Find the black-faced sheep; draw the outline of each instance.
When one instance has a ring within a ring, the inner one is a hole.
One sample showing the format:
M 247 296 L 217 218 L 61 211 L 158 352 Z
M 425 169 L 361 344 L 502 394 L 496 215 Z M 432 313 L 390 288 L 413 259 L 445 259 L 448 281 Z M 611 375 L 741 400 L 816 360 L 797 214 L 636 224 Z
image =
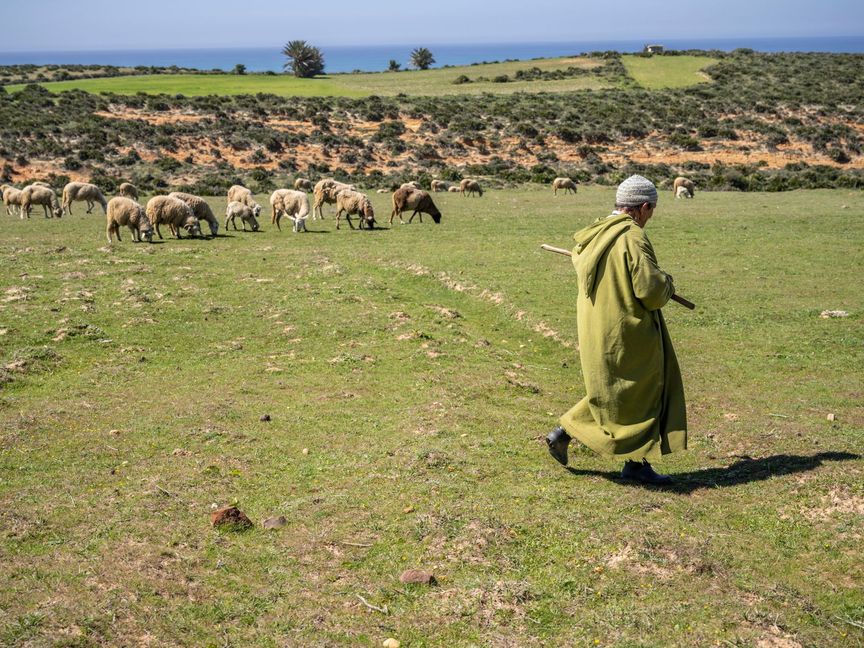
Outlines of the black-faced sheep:
M 22 190 L 21 201 L 21 218 L 25 215 L 29 218 L 31 213 L 32 205 L 42 205 L 47 219 L 53 216 L 59 218 L 63 216 L 63 210 L 59 203 L 55 192 L 46 186 L 33 184 L 26 187 Z M 49 213 L 49 206 L 52 211 Z
M 180 200 L 189 205 L 199 222 L 203 220 L 207 222 L 212 236 L 216 238 L 219 228 L 219 224 L 208 203 L 203 199 L 194 195 L 182 192 L 173 192 L 168 195 Z
M 685 177 L 679 177 L 676 177 L 673 183 L 673 194 L 678 198 L 678 193 L 679 187 L 685 187 L 688 191 L 690 195 L 689 197 L 692 198 L 695 194 L 695 183 L 691 180 Z
M 108 202 L 106 219 L 107 223 L 106 232 L 108 243 L 112 244 L 112 234 L 116 236 L 117 240 L 121 242 L 120 231 L 120 226 L 128 226 L 132 233 L 133 241 L 139 242 L 143 240 L 151 243 L 153 235 L 153 229 L 144 207 L 130 198 L 117 196 L 113 198 Z
M 119 186 L 118 191 L 118 195 L 124 197 L 130 198 L 137 201 L 139 197 L 139 192 L 136 186 L 128 182 L 124 182 Z
M 313 190 L 313 185 L 311 181 L 307 179 L 303 178 L 297 178 L 294 182 L 294 189 L 306 192 Z
M 253 232 L 258 231 L 259 227 L 256 217 L 255 210 L 247 205 L 236 201 L 228 202 L 226 209 L 226 214 L 225 229 L 228 230 L 229 222 L 234 226 L 235 231 L 237 231 L 236 218 L 239 217 L 243 226 L 243 231 L 246 231 L 246 224 L 249 223 Z
M 336 197 L 336 206 L 337 210 L 336 219 L 336 228 L 339 229 L 340 218 L 343 212 L 351 229 L 355 229 L 350 218 L 351 215 L 358 215 L 360 219 L 359 228 L 363 229 L 364 225 L 369 229 L 374 228 L 375 223 L 374 214 L 374 210 L 370 200 L 365 194 L 348 189 L 344 189 L 339 191 Z
M 415 215 L 420 215 L 420 221 L 422 224 L 422 213 L 426 213 L 432 216 L 434 223 L 440 223 L 441 217 L 441 213 L 437 208 L 428 192 L 403 187 L 394 192 L 392 199 L 393 209 L 390 216 L 389 224 L 392 225 L 394 216 L 399 215 L 400 223 L 404 223 L 401 215 L 403 211 L 414 210 L 408 222 L 411 223 Z
M 89 183 L 71 182 L 65 185 L 62 195 L 62 208 L 72 215 L 72 202 L 87 202 L 87 208 L 86 213 L 90 214 L 96 203 L 99 203 L 103 207 L 103 212 L 107 214 L 107 202 L 99 188 L 95 185 Z
M 270 202 L 272 210 L 271 224 L 276 224 L 277 228 L 281 231 L 280 221 L 283 215 L 290 219 L 293 223 L 293 232 L 306 231 L 305 222 L 309 215 L 310 210 L 308 197 L 304 191 L 284 189 L 273 191 L 270 197 Z
M 469 197 L 475 193 L 477 193 L 479 197 L 482 197 L 483 191 L 478 181 L 470 179 L 463 179 L 460 183 L 460 190 L 463 196 L 467 194 Z
M 192 210 L 184 201 L 168 196 L 155 196 L 148 201 L 146 208 L 146 215 L 156 230 L 157 235 L 162 239 L 160 224 L 168 224 L 171 231 L 178 239 L 182 238 L 179 231 L 184 228 L 190 236 L 201 236 L 201 232 L 199 222 Z
M 552 184 L 553 194 L 556 195 L 558 190 L 564 190 L 565 194 L 571 191 L 575 194 L 577 191 L 577 183 L 570 178 L 560 177 L 554 180 Z
M 232 185 L 229 190 L 227 198 L 229 203 L 232 202 L 238 202 L 247 206 L 253 211 L 253 215 L 257 218 L 259 217 L 262 210 L 261 206 L 254 200 L 251 190 L 245 187 L 238 185 Z

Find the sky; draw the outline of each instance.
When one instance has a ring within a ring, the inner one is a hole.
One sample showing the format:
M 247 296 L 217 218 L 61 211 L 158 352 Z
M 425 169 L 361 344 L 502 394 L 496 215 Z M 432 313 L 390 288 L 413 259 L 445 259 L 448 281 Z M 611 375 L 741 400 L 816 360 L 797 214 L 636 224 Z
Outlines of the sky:
M 799 36 L 864 36 L 864 0 L 561 0 L 436 0 L 429 2 L 334 0 L 296 2 L 292 0 L 150 0 L 131 2 L 120 0 L 0 0 L 0 52 L 42 51 L 270 47 L 300 38 L 318 46 L 384 44 L 428 45 L 458 43 L 567 42 L 606 40 L 656 40 L 682 38 L 786 37 Z

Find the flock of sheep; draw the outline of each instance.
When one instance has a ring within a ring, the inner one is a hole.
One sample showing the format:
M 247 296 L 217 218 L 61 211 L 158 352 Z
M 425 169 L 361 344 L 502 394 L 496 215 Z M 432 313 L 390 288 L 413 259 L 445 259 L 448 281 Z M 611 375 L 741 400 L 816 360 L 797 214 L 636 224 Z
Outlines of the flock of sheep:
M 7 214 L 29 218 L 33 205 L 43 205 L 45 218 L 60 217 L 65 213 L 72 214 L 72 202 L 86 202 L 88 215 L 98 203 L 106 214 L 106 234 L 109 244 L 116 238 L 120 242 L 120 227 L 129 227 L 134 241 L 152 241 L 154 230 L 161 240 L 160 225 L 167 225 L 174 236 L 180 239 L 183 229 L 191 236 L 202 236 L 200 221 L 206 221 L 212 236 L 218 235 L 219 223 L 208 204 L 203 198 L 183 192 L 154 196 L 143 207 L 138 201 L 138 189 L 126 181 L 119 186 L 117 196 L 107 201 L 97 185 L 72 181 L 64 187 L 61 203 L 52 188 L 43 182 L 35 182 L 21 189 L 2 184 L 0 189 Z M 337 230 L 343 213 L 349 225 L 354 230 L 351 216 L 358 216 L 360 229 L 372 229 L 376 224 L 373 207 L 369 197 L 354 186 L 326 178 L 313 185 L 310 180 L 297 178 L 292 189 L 278 189 L 270 195 L 271 221 L 281 232 L 281 219 L 285 217 L 293 223 L 293 232 L 306 231 L 306 220 L 311 214 L 313 219 L 324 218 L 323 209 L 324 204 L 335 205 Z M 429 193 L 423 190 L 417 181 L 404 184 L 393 193 L 389 225 L 397 215 L 403 224 L 402 213 L 411 211 L 410 224 L 415 216 L 430 215 L 435 223 L 441 223 L 441 214 Z M 245 232 L 248 224 L 254 232 L 260 227 L 258 222 L 262 209 L 248 188 L 234 184 L 228 191 L 224 226 L 226 230 L 232 224 L 236 232 L 238 217 Z M 458 192 L 465 196 L 484 195 L 478 180 L 464 179 L 457 185 L 440 180 L 431 180 L 431 192 Z M 692 198 L 695 190 L 694 182 L 679 176 L 672 185 L 676 198 Z M 558 177 L 551 183 L 554 195 L 560 191 L 577 193 L 577 183 L 570 178 Z M 312 209 L 307 194 L 311 191 L 313 195 Z M 385 189 L 378 189 L 379 193 L 390 193 Z

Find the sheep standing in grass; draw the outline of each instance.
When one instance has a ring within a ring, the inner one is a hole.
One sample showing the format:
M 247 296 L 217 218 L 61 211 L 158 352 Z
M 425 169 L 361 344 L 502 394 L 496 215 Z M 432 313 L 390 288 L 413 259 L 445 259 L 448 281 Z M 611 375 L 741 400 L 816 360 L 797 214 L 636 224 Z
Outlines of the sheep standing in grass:
M 351 229 L 355 229 L 350 218 L 351 215 L 358 215 L 360 219 L 359 228 L 363 229 L 365 225 L 369 230 L 375 227 L 374 211 L 370 199 L 365 194 L 348 189 L 341 189 L 336 196 L 336 206 L 337 210 L 336 219 L 336 228 L 339 229 L 340 219 L 343 211 Z
M 189 205 L 199 222 L 203 220 L 207 222 L 212 236 L 216 238 L 219 228 L 219 224 L 208 203 L 203 199 L 194 195 L 182 192 L 173 192 L 168 195 L 180 200 Z
M 559 177 L 554 180 L 552 184 L 553 194 L 557 196 L 557 191 L 560 189 L 567 193 L 571 191 L 575 194 L 577 191 L 577 185 L 571 178 Z
M 430 187 L 431 191 L 436 192 L 444 192 L 448 191 L 450 186 L 449 183 L 441 180 L 431 180 Z
M 463 196 L 467 194 L 469 197 L 475 193 L 477 193 L 479 197 L 482 197 L 483 191 L 478 181 L 470 179 L 463 179 L 460 183 L 460 190 Z
M 97 202 L 103 207 L 103 212 L 107 214 L 107 202 L 99 188 L 95 185 L 89 183 L 71 182 L 65 185 L 62 195 L 62 208 L 72 215 L 72 201 L 87 202 L 87 212 L 89 215 Z
M 259 227 L 256 217 L 255 210 L 247 205 L 236 201 L 228 202 L 226 209 L 226 214 L 225 229 L 228 230 L 229 221 L 237 232 L 236 222 L 235 218 L 240 217 L 243 227 L 243 231 L 246 231 L 246 224 L 249 223 L 253 232 L 258 231 Z
M 673 192 L 676 197 L 680 197 L 678 192 L 680 187 L 686 188 L 689 193 L 689 197 L 693 198 L 695 194 L 695 183 L 691 180 L 685 177 L 676 177 L 673 183 Z
M 5 184 L 0 187 L 0 191 L 6 210 L 7 215 L 12 216 L 20 211 L 22 195 L 22 191 L 14 187 Z
M 420 215 L 420 221 L 422 224 L 422 213 L 426 213 L 432 216 L 433 220 L 436 224 L 441 222 L 441 213 L 435 205 L 429 193 L 425 191 L 415 190 L 403 187 L 394 192 L 392 199 L 393 209 L 390 216 L 389 224 L 392 225 L 394 216 L 399 215 L 400 223 L 404 223 L 401 215 L 403 211 L 414 210 L 408 222 L 411 223 L 415 215 Z
M 296 178 L 294 184 L 294 189 L 306 192 L 313 190 L 313 185 L 311 181 L 307 179 L 303 178 Z
M 124 225 L 131 229 L 133 241 L 138 242 L 145 240 L 151 243 L 153 235 L 153 228 L 143 206 L 130 198 L 119 196 L 113 198 L 108 202 L 106 219 L 107 223 L 106 231 L 108 243 L 112 244 L 112 234 L 116 235 L 117 241 L 121 242 L 120 227 Z
M 337 181 L 331 178 L 320 180 L 315 186 L 313 192 L 313 220 L 320 217 L 323 221 L 323 204 L 335 204 L 337 195 L 341 191 L 345 189 L 354 190 L 354 185 L 348 185 Z
M 308 197 L 304 191 L 284 189 L 273 191 L 270 197 L 270 202 L 272 210 L 271 224 L 276 224 L 277 228 L 281 231 L 280 221 L 283 215 L 290 219 L 293 223 L 293 232 L 307 231 L 305 222 L 309 215 L 310 210 Z
M 130 198 L 137 201 L 139 196 L 138 190 L 136 186 L 128 182 L 124 182 L 119 186 L 118 191 L 119 196 Z
M 247 206 L 253 211 L 253 215 L 257 218 L 259 217 L 262 210 L 261 206 L 255 201 L 251 191 L 247 188 L 239 185 L 232 185 L 228 192 L 228 202 L 238 202 Z
M 675 195 L 676 199 L 680 198 L 689 199 L 693 197 L 689 189 L 685 186 L 679 186 L 677 190 Z
M 192 210 L 184 201 L 168 196 L 155 196 L 148 201 L 146 208 L 146 216 L 155 228 L 158 236 L 162 239 L 160 224 L 168 224 L 171 231 L 178 239 L 182 238 L 179 231 L 184 228 L 190 236 L 201 236 L 201 232 L 199 222 Z
M 32 205 L 42 205 L 47 219 L 53 216 L 59 218 L 63 216 L 63 210 L 59 203 L 55 192 L 46 186 L 33 184 L 26 187 L 22 190 L 20 216 L 23 220 L 25 214 L 29 219 Z M 52 209 L 49 214 L 49 207 Z

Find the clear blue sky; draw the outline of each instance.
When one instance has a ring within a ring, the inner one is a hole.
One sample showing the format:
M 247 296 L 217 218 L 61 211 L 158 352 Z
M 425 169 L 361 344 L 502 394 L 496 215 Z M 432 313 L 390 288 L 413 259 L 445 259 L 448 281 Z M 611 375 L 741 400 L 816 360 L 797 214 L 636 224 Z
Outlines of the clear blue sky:
M 318 45 L 485 43 L 503 42 L 569 41 L 696 38 L 819 36 L 864 36 L 864 0 L 594 0 L 590 2 L 575 0 L 446 0 L 389 2 L 354 0 L 231 0 L 0 0 L 0 51 L 138 49 L 277 46 L 294 39 L 303 39 Z

